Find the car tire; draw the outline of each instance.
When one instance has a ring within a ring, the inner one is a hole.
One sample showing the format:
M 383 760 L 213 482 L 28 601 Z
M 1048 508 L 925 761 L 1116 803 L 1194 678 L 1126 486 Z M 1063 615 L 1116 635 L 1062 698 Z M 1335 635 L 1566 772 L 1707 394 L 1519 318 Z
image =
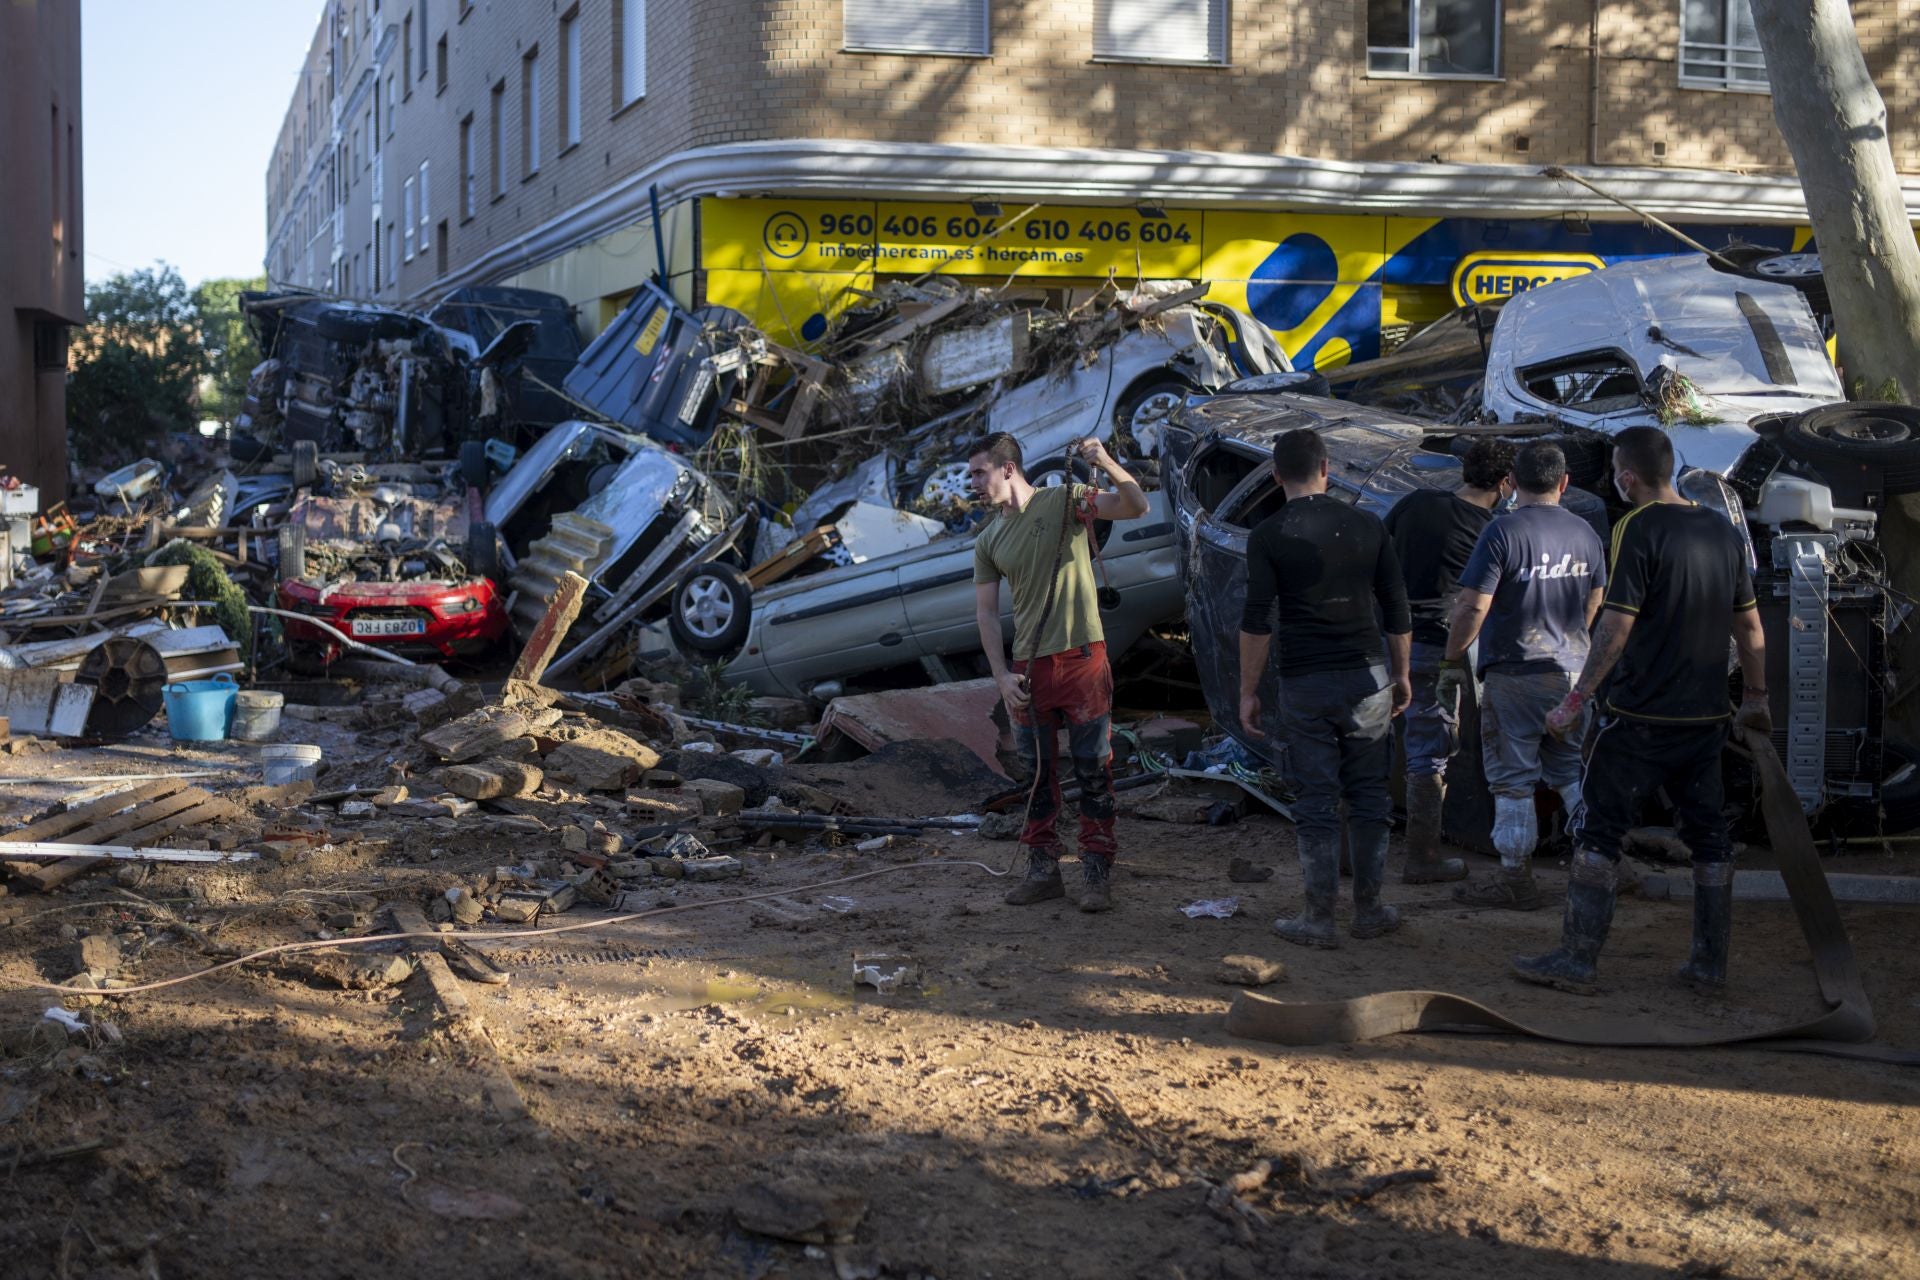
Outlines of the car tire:
M 1779 447 L 1789 456 L 1814 466 L 1877 474 L 1882 491 L 1891 497 L 1920 492 L 1920 407 L 1895 404 L 1837 403 L 1808 411 L 1791 419 L 1779 435 Z
M 1789 285 L 1805 295 L 1811 309 L 1821 315 L 1830 314 L 1831 305 L 1820 258 L 1816 252 L 1789 252 L 1768 247 L 1748 245 L 1732 245 L 1718 252 L 1718 257 L 1731 264 L 1736 273 L 1754 279 Z
M 293 443 L 290 448 L 292 485 L 295 490 L 311 488 L 319 479 L 319 448 L 317 442 L 310 440 L 300 440 Z
M 414 323 L 410 317 L 375 310 L 346 307 L 334 307 L 319 312 L 314 321 L 314 329 L 322 338 L 332 342 L 357 345 L 377 340 L 406 337 L 412 332 Z
M 460 444 L 458 456 L 459 473 L 470 488 L 484 491 L 490 479 L 491 471 L 486 452 L 486 441 L 468 440 Z
M 277 577 L 280 582 L 291 582 L 303 579 L 306 573 L 305 540 L 305 529 L 297 525 L 289 525 L 280 529 L 277 535 L 278 562 Z
M 476 521 L 468 526 L 464 559 L 469 575 L 498 580 L 501 576 L 502 569 L 497 528 L 492 522 Z
M 677 644 L 685 651 L 716 658 L 733 653 L 744 642 L 751 623 L 752 587 L 743 571 L 728 563 L 716 561 L 694 567 L 673 590 L 668 617 L 669 628 Z
M 1180 378 L 1162 376 L 1145 379 L 1128 390 L 1116 407 L 1113 418 L 1114 432 L 1132 442 L 1132 456 L 1138 458 L 1157 456 L 1163 445 L 1166 426 L 1172 415 L 1192 392 L 1191 384 Z

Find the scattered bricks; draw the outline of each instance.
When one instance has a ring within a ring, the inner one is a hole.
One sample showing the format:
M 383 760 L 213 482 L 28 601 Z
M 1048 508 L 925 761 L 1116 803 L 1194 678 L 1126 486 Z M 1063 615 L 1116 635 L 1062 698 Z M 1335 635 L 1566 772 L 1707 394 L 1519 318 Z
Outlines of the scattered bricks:
M 759 805 L 774 791 L 781 780 L 781 771 L 762 768 L 725 753 L 711 754 L 683 749 L 665 765 L 680 774 L 683 780 L 706 779 L 724 782 L 740 788 L 744 793 L 744 805 Z
M 541 749 L 539 740 L 532 736 L 528 736 L 505 743 L 490 757 L 495 760 L 528 762 L 538 759 Z
M 413 691 L 402 698 L 400 706 L 403 713 L 415 720 L 421 731 L 428 731 L 480 709 L 484 704 L 484 694 L 477 686 L 461 685 L 450 694 L 436 689 L 426 688 Z
M 640 786 L 651 789 L 670 789 L 680 787 L 682 780 L 679 774 L 664 769 L 650 769 L 643 774 Z
M 681 862 L 682 877 L 690 881 L 710 881 L 738 877 L 743 872 L 743 865 L 738 859 L 728 855 L 713 855 L 708 857 L 687 859 Z
M 544 756 L 544 765 L 549 773 L 585 791 L 623 790 L 659 764 L 661 756 L 650 747 L 616 730 L 595 727 L 557 746 Z
M 1222 958 L 1216 977 L 1217 981 L 1229 984 L 1255 987 L 1268 985 L 1286 979 L 1287 971 L 1285 963 L 1250 955 L 1232 955 Z
M 619 884 L 603 869 L 591 869 L 580 873 L 572 878 L 570 882 L 581 900 L 598 905 L 611 905 L 620 891 Z
M 683 783 L 683 790 L 690 798 L 697 801 L 704 816 L 727 816 L 739 813 L 745 805 L 746 795 L 743 789 L 732 784 L 711 779 L 692 779 Z
M 477 811 L 478 805 L 473 801 L 451 795 L 440 795 L 432 798 L 428 803 L 432 808 L 439 810 L 438 816 L 458 818 L 470 815 Z
M 409 798 L 409 790 L 406 786 L 397 784 L 384 789 L 372 797 L 371 803 L 380 808 L 387 808 L 405 801 Z
M 686 862 L 680 859 L 662 856 L 646 859 L 654 875 L 670 878 L 684 878 Z
M 560 829 L 561 847 L 570 852 L 585 853 L 589 847 L 588 833 L 581 827 L 569 825 Z
M 481 902 L 467 889 L 462 886 L 447 890 L 442 900 L 449 908 L 449 917 L 456 925 L 471 926 L 480 923 L 484 913 Z
M 342 801 L 337 810 L 338 815 L 343 818 L 358 818 L 370 816 L 374 813 L 374 804 L 368 801 L 353 799 Z
M 79 971 L 101 980 L 118 969 L 122 961 L 121 947 L 118 938 L 109 933 L 97 933 L 80 938 L 75 948 L 75 960 Z
M 463 717 L 419 736 L 419 742 L 441 759 L 450 763 L 462 763 L 492 754 L 507 743 L 527 735 L 533 728 L 529 718 L 516 712 L 484 710 Z
M 784 760 L 779 752 L 771 749 L 740 749 L 730 753 L 733 758 L 762 769 L 773 769 L 782 767 Z
M 522 763 L 494 759 L 481 764 L 455 765 L 440 771 L 438 778 L 442 785 L 465 799 L 476 801 L 506 797 L 511 798 L 530 795 L 539 789 L 544 779 L 543 771 L 539 767 Z
M 764 696 L 752 699 L 749 705 L 753 713 L 754 722 L 776 729 L 786 731 L 804 730 L 816 719 L 807 700 L 783 697 Z
M 497 920 L 506 923 L 525 923 L 533 921 L 539 913 L 542 901 L 539 897 L 512 894 L 501 896 L 494 904 L 494 913 Z
M 655 874 L 647 859 L 634 858 L 610 862 L 604 869 L 611 878 L 618 882 L 626 882 L 645 878 Z

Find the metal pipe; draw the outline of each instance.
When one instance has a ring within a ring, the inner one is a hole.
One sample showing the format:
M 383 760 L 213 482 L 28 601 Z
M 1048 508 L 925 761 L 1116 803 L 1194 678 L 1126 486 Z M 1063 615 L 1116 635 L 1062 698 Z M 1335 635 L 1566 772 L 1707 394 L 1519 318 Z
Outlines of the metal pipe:
M 309 615 L 262 606 L 248 605 L 249 613 L 272 615 L 301 622 L 328 633 L 352 649 L 364 651 L 399 665 L 410 667 L 420 665 L 398 655 L 358 641 L 322 621 Z

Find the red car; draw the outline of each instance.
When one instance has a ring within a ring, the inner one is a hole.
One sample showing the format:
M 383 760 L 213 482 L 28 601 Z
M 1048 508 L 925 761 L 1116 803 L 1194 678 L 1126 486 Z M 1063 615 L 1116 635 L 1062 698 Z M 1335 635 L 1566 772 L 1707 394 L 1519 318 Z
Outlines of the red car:
M 312 616 L 356 640 L 409 657 L 435 661 L 479 653 L 498 643 L 507 633 L 509 621 L 501 591 L 490 578 L 476 577 L 457 582 L 426 579 L 397 582 L 344 581 L 323 585 L 300 580 L 282 581 L 278 588 L 279 608 Z M 298 666 L 323 666 L 353 652 L 324 630 L 288 619 L 286 632 L 292 656 Z

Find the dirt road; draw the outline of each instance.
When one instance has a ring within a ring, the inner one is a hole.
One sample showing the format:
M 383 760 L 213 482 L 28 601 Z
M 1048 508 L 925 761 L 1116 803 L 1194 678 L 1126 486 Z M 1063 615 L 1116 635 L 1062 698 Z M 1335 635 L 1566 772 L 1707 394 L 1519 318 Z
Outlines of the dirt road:
M 776 899 L 498 945 L 510 986 L 463 985 L 483 1030 L 434 1029 L 424 979 L 368 993 L 331 990 L 267 965 L 92 1010 L 114 1030 L 69 1040 L 36 1029 L 47 998 L 12 984 L 70 974 L 71 931 L 110 926 L 150 947 L 130 971 L 152 979 L 206 964 L 179 925 L 240 949 L 315 936 L 331 916 L 432 893 L 493 864 L 503 850 L 481 838 L 337 847 L 285 868 L 159 873 L 132 892 L 96 876 L 70 897 L 0 899 L 0 1119 L 15 1154 L 110 1139 L 109 1149 L 10 1171 L 0 1272 L 76 1276 L 1276 1276 L 1884 1276 L 1920 1274 L 1920 1075 L 1890 1067 L 1755 1051 L 1604 1052 L 1486 1037 L 1423 1035 L 1339 1048 L 1289 1051 L 1226 1037 L 1220 957 L 1245 952 L 1285 961 L 1291 975 L 1268 994 L 1317 999 L 1399 987 L 1455 989 L 1525 1015 L 1564 1012 L 1571 998 L 1509 982 L 1504 957 L 1556 937 L 1558 911 L 1519 915 L 1456 909 L 1445 887 L 1390 888 L 1408 918 L 1397 935 L 1323 954 L 1286 947 L 1268 929 L 1298 894 L 1289 826 L 1260 816 L 1223 830 L 1126 820 L 1112 914 L 1084 917 L 1065 903 L 1005 908 L 1001 883 L 965 865 L 908 870 L 837 888 L 808 885 L 913 859 L 1009 863 L 1015 846 L 963 837 L 882 851 L 741 849 L 749 874 L 730 884 L 643 881 L 628 909 L 777 890 Z M 1713 1025 L 1757 1025 L 1816 1006 L 1812 975 L 1787 906 L 1742 904 L 1736 922 L 1731 999 L 1716 1005 L 1667 984 L 1687 940 L 1686 904 L 1625 902 L 1603 960 L 1604 990 L 1591 1007 Z M 1910 911 L 1845 908 L 1886 1041 L 1920 1046 L 1920 972 Z M 809 1246 L 742 1229 L 739 1206 L 763 1182 L 865 1205 L 849 1247 Z M 922 968 L 920 989 L 882 996 L 850 985 L 853 952 L 905 953 Z M 1187 919 L 1183 903 L 1238 896 L 1233 919 Z M 1233 856 L 1279 867 L 1267 883 L 1229 883 Z M 1211 1188 L 1243 1174 L 1238 1208 Z M 1881 854 L 1848 869 L 1901 870 Z

